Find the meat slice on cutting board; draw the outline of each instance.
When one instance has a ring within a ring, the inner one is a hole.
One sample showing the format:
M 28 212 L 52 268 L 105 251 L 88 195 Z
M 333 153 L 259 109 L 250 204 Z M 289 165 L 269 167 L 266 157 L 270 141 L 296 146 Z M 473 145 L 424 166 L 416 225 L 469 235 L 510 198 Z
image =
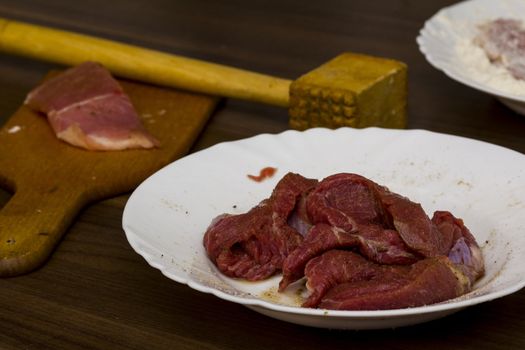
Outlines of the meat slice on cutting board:
M 119 150 L 135 148 L 151 148 L 159 145 L 158 141 L 145 130 L 129 98 L 124 92 L 119 84 L 111 75 L 109 71 L 99 64 L 94 62 L 85 62 L 62 73 L 46 81 L 29 93 L 25 101 L 26 105 L 35 110 L 46 114 L 49 122 L 57 137 L 70 144 L 90 150 Z

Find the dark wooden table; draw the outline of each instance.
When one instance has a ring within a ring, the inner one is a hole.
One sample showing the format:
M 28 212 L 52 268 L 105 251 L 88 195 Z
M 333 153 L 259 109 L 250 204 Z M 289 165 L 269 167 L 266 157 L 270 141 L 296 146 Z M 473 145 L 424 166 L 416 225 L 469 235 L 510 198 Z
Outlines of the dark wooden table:
M 0 348 L 5 349 L 180 349 L 350 349 L 512 349 L 525 348 L 525 291 L 467 309 L 443 319 L 411 327 L 379 331 L 337 331 L 304 327 L 267 318 L 246 308 L 191 289 L 165 278 L 132 250 L 125 238 L 121 225 L 122 213 L 129 193 L 90 205 L 81 212 L 46 265 L 28 275 L 0 280 Z M 402 60 L 409 65 L 409 128 L 420 128 L 483 140 L 525 153 L 525 118 L 509 110 L 492 97 L 457 83 L 430 66 L 418 50 L 415 39 L 424 22 L 440 8 L 455 3 L 450 0 L 419 1 L 415 0 L 295 1 L 212 1 L 124 0 L 100 1 L 33 0 L 29 1 L 0 0 L 0 16 L 72 30 L 293 79 L 344 51 L 360 52 Z M 192 150 L 200 150 L 222 141 L 239 139 L 264 132 L 276 133 L 287 129 L 287 112 L 283 109 L 227 99 L 216 111 Z M 56 65 L 0 54 L 0 125 L 16 110 L 29 90 Z M 9 194 L 4 191 L 0 193 L 0 206 L 8 200 Z

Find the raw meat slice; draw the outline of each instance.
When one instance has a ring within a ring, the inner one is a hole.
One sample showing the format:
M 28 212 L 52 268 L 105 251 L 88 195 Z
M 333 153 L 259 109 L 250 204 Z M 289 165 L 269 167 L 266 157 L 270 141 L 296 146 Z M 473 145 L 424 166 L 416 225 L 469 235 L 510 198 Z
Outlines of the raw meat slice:
M 145 130 L 129 98 L 118 83 L 105 68 L 95 62 L 86 62 L 78 66 L 71 68 L 48 80 L 28 94 L 25 103 L 32 109 L 47 114 L 48 120 L 58 138 L 76 146 L 91 150 L 119 150 L 131 148 L 150 148 L 158 146 L 159 142 Z
M 357 224 L 379 223 L 383 223 L 384 217 L 381 206 L 373 192 L 375 185 L 373 182 L 359 175 L 354 174 L 340 173 L 328 177 L 322 180 L 316 188 L 307 199 L 307 207 L 308 213 L 313 223 L 325 223 L 339 228 L 347 232 L 352 232 L 356 230 Z
M 469 230 L 464 224 L 462 220 L 455 217 L 448 211 L 435 211 L 432 221 L 441 232 L 452 237 L 451 246 L 447 253 L 447 255 L 451 262 L 457 265 L 469 279 L 472 284 L 484 274 L 484 261 L 481 250 L 474 237 Z
M 304 307 L 317 307 L 317 306 L 327 291 L 336 285 L 346 282 L 354 282 L 371 279 L 378 274 L 379 270 L 376 265 L 367 260 L 358 254 L 349 251 L 337 250 L 334 249 L 312 259 L 307 264 L 305 270 L 305 275 L 307 280 L 306 286 L 310 293 L 307 299 L 302 305 Z
M 409 248 L 426 257 L 441 255 L 445 252 L 445 248 L 442 236 L 432 224 L 420 204 L 415 203 L 404 197 L 389 191 L 386 187 L 381 186 L 366 178 L 356 174 L 341 173 L 324 178 L 312 193 L 307 198 L 307 207 L 312 223 L 326 223 L 342 229 L 347 232 L 356 232 L 358 226 L 373 224 L 379 225 L 385 229 L 395 229 Z
M 101 96 L 113 94 L 123 94 L 122 88 L 106 69 L 94 62 L 86 62 L 66 70 L 53 78 L 49 79 L 29 93 L 26 99 L 26 104 L 35 109 L 47 114 L 52 111 L 59 111 L 69 106 L 73 105 Z
M 287 286 L 301 278 L 304 274 L 304 269 L 309 260 L 317 256 L 330 249 L 348 247 L 353 247 L 359 245 L 359 240 L 356 235 L 346 232 L 336 227 L 321 223 L 314 226 L 308 233 L 301 245 L 285 258 L 282 268 L 283 272 L 283 276 L 279 285 L 279 291 L 285 290 Z
M 392 224 L 403 240 L 408 247 L 425 257 L 433 257 L 446 254 L 448 252 L 447 239 L 432 223 L 430 219 L 426 214 L 420 204 L 410 201 L 409 199 L 389 191 L 384 188 L 378 187 L 377 193 L 384 210 L 391 218 Z
M 332 249 L 338 248 L 355 249 L 372 261 L 384 264 L 410 264 L 418 260 L 418 257 L 410 251 L 401 239 L 396 231 L 392 230 L 384 229 L 377 225 L 367 225 L 357 226 L 355 233 L 349 233 L 339 228 L 322 223 L 312 227 L 300 246 L 288 255 L 283 264 L 283 276 L 278 288 L 282 292 L 287 286 L 303 277 L 306 265 L 312 259 Z
M 474 42 L 482 48 L 492 63 L 503 65 L 515 79 L 525 80 L 525 28 L 521 20 L 501 18 L 486 23 L 479 26 L 480 31 L 479 35 L 475 38 Z
M 397 231 L 390 229 L 386 229 L 378 225 L 358 225 L 359 252 L 368 259 L 377 263 L 384 264 L 400 264 L 402 265 L 414 263 L 421 258 L 417 253 L 409 249 Z
M 423 259 L 411 265 L 401 266 L 370 265 L 358 266 L 358 271 L 354 273 L 347 273 L 345 277 L 350 277 L 350 281 L 338 284 L 327 291 L 318 304 L 319 308 L 339 310 L 374 310 L 393 309 L 422 306 L 436 303 L 457 297 L 470 291 L 471 284 L 468 278 L 445 256 Z M 354 266 L 352 261 L 346 261 L 345 267 L 351 270 Z M 370 273 L 367 269 L 376 269 L 375 273 Z M 354 275 L 358 277 L 356 282 L 351 279 Z
M 238 215 L 222 215 L 215 219 L 206 231 L 203 244 L 210 258 L 224 274 L 231 277 L 244 278 L 250 280 L 259 280 L 269 277 L 281 269 L 284 258 L 294 250 L 301 242 L 303 238 L 299 232 L 288 224 L 289 218 L 295 210 L 297 203 L 303 194 L 309 191 L 317 184 L 317 180 L 311 180 L 296 174 L 289 173 L 282 178 L 275 188 L 270 198 L 263 201 L 247 213 Z

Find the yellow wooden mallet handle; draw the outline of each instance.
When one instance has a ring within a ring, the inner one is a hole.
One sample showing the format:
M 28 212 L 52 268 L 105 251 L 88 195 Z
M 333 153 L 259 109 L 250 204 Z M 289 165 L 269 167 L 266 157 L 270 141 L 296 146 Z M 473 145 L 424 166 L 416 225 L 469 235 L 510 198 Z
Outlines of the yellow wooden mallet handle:
M 86 35 L 29 24 L 0 18 L 0 51 L 67 65 L 76 65 L 86 61 L 95 61 L 101 63 L 116 75 L 121 77 L 213 95 L 236 98 L 287 107 L 289 103 L 289 90 L 291 81 L 244 70 L 152 50 Z

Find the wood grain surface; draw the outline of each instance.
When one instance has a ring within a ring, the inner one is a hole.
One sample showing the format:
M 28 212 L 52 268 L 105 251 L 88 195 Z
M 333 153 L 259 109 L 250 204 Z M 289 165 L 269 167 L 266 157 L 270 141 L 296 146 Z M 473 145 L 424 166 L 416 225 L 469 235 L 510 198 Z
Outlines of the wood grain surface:
M 121 216 L 129 193 L 94 203 L 82 210 L 45 266 L 27 275 L 0 280 L 0 349 L 300 349 L 521 349 L 525 348 L 525 291 L 467 309 L 446 318 L 412 327 L 379 331 L 335 331 L 303 327 L 268 318 L 243 307 L 191 289 L 170 280 L 151 267 L 130 248 L 121 227 Z M 0 16 L 72 30 L 286 78 L 293 79 L 347 50 L 396 59 L 409 64 L 408 127 L 425 129 L 487 141 L 525 153 L 525 117 L 517 115 L 490 96 L 457 83 L 429 65 L 419 51 L 415 39 L 425 20 L 441 8 L 453 4 L 452 0 L 419 1 L 415 0 L 295 1 L 241 1 L 93 0 L 82 2 L 59 0 L 0 0 Z M 222 141 L 234 140 L 265 132 L 281 132 L 289 127 L 286 109 L 227 99 L 218 108 L 191 150 L 200 150 Z M 17 110 L 27 93 L 53 65 L 13 56 L 0 55 L 0 117 L 3 123 Z M 5 190 L 0 196 L 0 207 L 11 197 Z

